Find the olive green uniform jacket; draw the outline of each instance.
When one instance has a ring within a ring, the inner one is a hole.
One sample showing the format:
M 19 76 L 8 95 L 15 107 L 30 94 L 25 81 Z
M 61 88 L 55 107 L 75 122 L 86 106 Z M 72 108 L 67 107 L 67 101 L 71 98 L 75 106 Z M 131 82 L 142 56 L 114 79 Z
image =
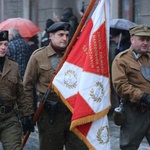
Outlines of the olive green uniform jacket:
M 112 66 L 112 80 L 114 88 L 118 95 L 126 100 L 130 100 L 132 102 L 140 102 L 142 94 L 145 92 L 149 94 L 150 94 L 150 82 L 145 79 L 141 73 L 141 66 L 150 66 L 150 53 L 142 54 L 144 55 L 139 54 L 135 56 L 133 53 L 133 49 L 132 46 L 128 49 L 118 54 L 114 60 Z
M 4 105 L 6 106 L 11 105 L 15 105 L 13 104 L 17 103 L 18 108 L 21 115 L 27 116 L 31 114 L 33 114 L 33 110 L 31 106 L 29 105 L 28 101 L 25 97 L 22 81 L 19 74 L 19 69 L 18 64 L 11 60 L 6 57 L 5 56 L 5 60 L 3 70 L 1 74 L 0 72 L 0 98 L 3 102 L 4 100 Z
M 32 54 L 28 63 L 24 77 L 24 82 L 23 80 L 25 92 L 26 93 L 26 97 L 32 104 L 33 100 L 33 92 L 34 86 L 38 92 L 42 94 L 46 94 L 45 93 L 48 88 L 48 86 L 50 82 L 53 77 L 54 73 L 54 71 L 50 63 L 50 56 L 51 56 L 57 53 L 52 49 L 52 47 L 49 44 L 49 46 L 41 48 L 37 50 Z

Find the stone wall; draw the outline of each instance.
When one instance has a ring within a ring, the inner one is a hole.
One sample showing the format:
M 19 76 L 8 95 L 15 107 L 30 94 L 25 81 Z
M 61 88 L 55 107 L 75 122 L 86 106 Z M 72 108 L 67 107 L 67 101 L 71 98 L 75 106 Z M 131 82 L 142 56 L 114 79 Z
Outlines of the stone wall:
M 88 6 L 90 2 L 90 0 L 0 0 L 0 21 L 6 20 L 6 19 L 10 18 L 19 17 L 26 18 L 31 20 L 38 26 L 43 30 L 45 29 L 45 23 L 48 18 L 54 19 L 54 17 L 56 14 L 59 18 L 62 11 L 62 10 L 65 6 L 69 6 L 73 8 L 73 13 L 77 16 L 79 21 L 81 20 L 79 13 L 82 7 L 82 2 L 84 2 L 84 5 L 85 11 Z M 149 8 L 150 10 L 149 0 L 139 1 L 141 0 L 135 0 L 134 6 L 133 10 L 135 7 L 136 9 L 134 12 L 135 23 L 140 24 L 145 23 L 150 25 L 150 21 L 149 16 L 150 18 Z M 118 16 L 118 1 L 120 0 L 110 0 L 110 18 L 117 18 Z M 96 0 L 96 2 L 94 8 L 95 8 L 99 0 Z
M 23 8 L 22 1 L 20 0 L 3 0 L 4 1 L 3 6 L 4 6 L 3 9 L 4 10 L 3 13 L 4 19 L 3 17 L 4 20 L 8 18 L 18 17 L 22 17 L 23 15 L 23 11 L 22 13 Z M 0 1 L 0 7 L 1 5 L 0 10 L 1 14 L 0 12 L 1 15 L 0 18 L 0 22 L 2 18 L 2 12 L 1 12 L 2 10 L 2 0 Z

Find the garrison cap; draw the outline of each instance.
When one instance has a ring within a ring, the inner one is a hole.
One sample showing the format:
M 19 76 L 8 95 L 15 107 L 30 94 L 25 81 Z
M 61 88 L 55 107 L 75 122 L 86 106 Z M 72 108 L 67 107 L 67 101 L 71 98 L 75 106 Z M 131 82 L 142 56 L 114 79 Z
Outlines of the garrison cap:
M 53 33 L 58 31 L 61 30 L 69 31 L 70 25 L 68 22 L 56 22 L 50 26 L 47 31 L 49 32 L 47 33 Z
M 132 35 L 141 36 L 150 36 L 150 26 L 146 25 L 142 24 L 144 25 L 139 25 L 131 27 L 129 30 L 131 37 Z
M 6 41 L 7 40 L 8 42 L 8 31 L 6 30 L 0 30 L 0 41 Z

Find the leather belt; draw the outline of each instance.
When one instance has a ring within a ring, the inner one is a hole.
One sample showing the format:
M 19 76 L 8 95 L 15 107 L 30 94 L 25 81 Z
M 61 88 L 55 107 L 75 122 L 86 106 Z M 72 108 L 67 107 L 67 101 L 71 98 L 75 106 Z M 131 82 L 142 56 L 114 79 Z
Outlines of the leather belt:
M 0 105 L 0 114 L 4 114 L 8 113 L 12 111 L 14 107 L 14 105 L 10 105 L 6 106 L 2 105 L 1 107 Z

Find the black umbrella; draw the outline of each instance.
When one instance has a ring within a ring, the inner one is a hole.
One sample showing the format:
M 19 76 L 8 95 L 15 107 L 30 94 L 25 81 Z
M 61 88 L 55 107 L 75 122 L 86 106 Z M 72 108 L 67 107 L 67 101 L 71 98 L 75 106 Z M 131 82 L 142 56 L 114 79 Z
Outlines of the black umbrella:
M 129 30 L 130 27 L 137 25 L 137 24 L 128 20 L 122 18 L 119 18 L 115 19 L 111 19 L 110 22 L 110 28 L 118 29 L 125 30 Z

